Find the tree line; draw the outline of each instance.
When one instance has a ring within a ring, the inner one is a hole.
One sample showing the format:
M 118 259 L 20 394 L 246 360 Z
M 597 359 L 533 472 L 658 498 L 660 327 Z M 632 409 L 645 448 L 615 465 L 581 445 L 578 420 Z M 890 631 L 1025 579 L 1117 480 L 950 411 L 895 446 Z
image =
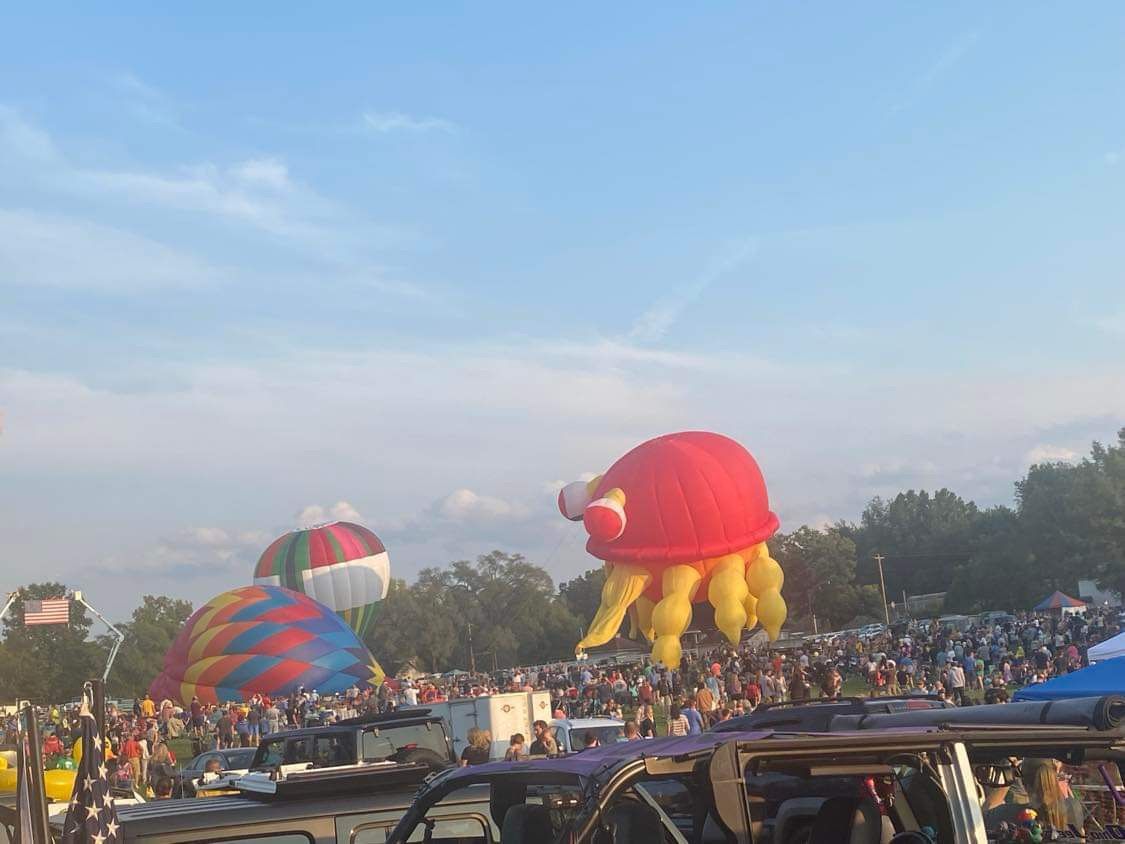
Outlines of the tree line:
M 789 606 L 789 629 L 810 630 L 814 613 L 823 630 L 883 617 L 882 601 L 874 555 L 882 555 L 888 600 L 897 601 L 904 595 L 946 592 L 944 612 L 970 612 L 991 609 L 1027 609 L 1055 588 L 1074 593 L 1079 579 L 1091 579 L 1112 590 L 1125 593 L 1125 432 L 1122 428 L 1114 445 L 1094 444 L 1082 461 L 1036 463 L 1015 485 L 1014 505 L 982 508 L 947 489 L 903 492 L 888 500 L 873 498 L 857 522 L 840 521 L 823 529 L 806 526 L 773 537 L 769 546 L 787 574 L 783 594 Z M 396 671 L 409 663 L 423 671 L 482 670 L 568 658 L 598 606 L 604 575 L 599 566 L 556 586 L 549 572 L 520 555 L 497 550 L 476 558 L 423 569 L 412 584 L 395 578 L 366 642 L 387 671 Z M 70 626 L 24 627 L 21 597 L 6 618 L 0 652 L 0 704 L 19 697 L 58 701 L 76 698 L 84 679 L 101 674 L 111 642 L 106 637 L 90 638 L 91 622 L 79 606 L 72 606 Z M 164 654 L 193 609 L 187 601 L 147 594 L 129 620 L 119 626 L 126 638 L 109 680 L 110 696 L 129 697 L 144 690 L 160 670 Z M 24 598 L 39 599 L 66 595 L 63 583 L 38 583 L 22 588 Z

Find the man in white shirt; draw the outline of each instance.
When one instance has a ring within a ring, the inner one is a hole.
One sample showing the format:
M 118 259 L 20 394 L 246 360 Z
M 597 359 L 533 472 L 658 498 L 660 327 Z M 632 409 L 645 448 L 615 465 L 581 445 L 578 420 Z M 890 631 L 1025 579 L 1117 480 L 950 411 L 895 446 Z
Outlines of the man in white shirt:
M 418 706 L 418 691 L 410 680 L 404 681 L 403 696 L 404 703 L 409 706 Z

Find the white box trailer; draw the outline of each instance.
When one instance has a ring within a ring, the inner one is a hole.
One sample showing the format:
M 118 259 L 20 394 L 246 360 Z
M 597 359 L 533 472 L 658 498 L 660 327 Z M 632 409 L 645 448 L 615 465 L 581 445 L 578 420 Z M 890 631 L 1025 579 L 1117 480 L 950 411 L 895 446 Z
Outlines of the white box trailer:
M 421 706 L 444 720 L 458 758 L 468 745 L 468 733 L 473 727 L 489 731 L 492 738 L 490 759 L 502 759 L 509 745 L 510 736 L 515 733 L 522 733 L 529 745 L 533 738 L 532 725 L 535 720 L 551 721 L 551 694 L 546 691 L 504 693 L 474 698 L 461 698 L 434 703 L 428 703 Z

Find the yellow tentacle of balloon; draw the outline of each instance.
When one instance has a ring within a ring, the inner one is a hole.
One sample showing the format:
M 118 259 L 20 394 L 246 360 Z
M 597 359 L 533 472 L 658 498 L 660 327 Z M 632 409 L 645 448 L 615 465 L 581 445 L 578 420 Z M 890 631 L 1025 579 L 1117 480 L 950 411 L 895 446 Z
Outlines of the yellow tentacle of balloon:
M 603 644 L 611 639 L 618 631 L 628 607 L 634 603 L 651 581 L 652 575 L 646 570 L 637 566 L 625 564 L 615 564 L 608 572 L 606 581 L 603 587 L 600 606 L 588 629 L 585 637 L 576 645 L 576 652 L 581 653 L 587 648 Z
M 755 547 L 753 555 L 746 572 L 746 582 L 749 592 L 757 598 L 756 609 L 758 620 L 765 630 L 771 641 L 776 640 L 787 615 L 787 607 L 780 593 L 784 580 L 784 574 L 779 564 L 768 554 L 768 550 L 764 544 Z
M 751 630 L 758 624 L 757 611 L 757 598 L 748 592 L 744 601 L 744 605 L 746 613 L 746 620 L 745 627 Z
M 655 637 L 653 626 L 653 612 L 656 605 L 652 600 L 641 594 L 632 608 L 636 611 L 637 625 L 640 633 L 651 643 Z
M 700 572 L 691 565 L 674 565 L 664 570 L 662 585 L 662 600 L 654 607 L 652 619 L 655 638 L 652 654 L 653 660 L 670 667 L 679 666 L 682 650 L 679 638 L 691 622 L 692 614 L 691 604 L 702 577 Z
M 744 575 L 745 571 L 745 564 L 741 556 L 733 553 L 718 559 L 711 571 L 708 598 L 715 610 L 715 624 L 732 644 L 738 644 L 747 621 L 747 612 L 745 604 L 749 591 Z

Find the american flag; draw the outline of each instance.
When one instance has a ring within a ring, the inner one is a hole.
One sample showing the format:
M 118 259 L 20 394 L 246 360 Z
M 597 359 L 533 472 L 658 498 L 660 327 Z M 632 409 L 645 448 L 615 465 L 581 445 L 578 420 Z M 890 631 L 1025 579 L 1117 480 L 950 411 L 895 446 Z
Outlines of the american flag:
M 69 620 L 70 601 L 66 597 L 57 599 L 35 600 L 24 601 L 24 623 L 29 626 L 34 625 L 67 624 Z
M 107 769 L 104 763 L 103 739 L 98 733 L 96 722 L 92 714 L 84 706 L 81 715 L 83 755 L 76 774 L 74 789 L 64 823 L 60 844 L 104 844 L 121 841 L 120 828 L 109 786 Z

